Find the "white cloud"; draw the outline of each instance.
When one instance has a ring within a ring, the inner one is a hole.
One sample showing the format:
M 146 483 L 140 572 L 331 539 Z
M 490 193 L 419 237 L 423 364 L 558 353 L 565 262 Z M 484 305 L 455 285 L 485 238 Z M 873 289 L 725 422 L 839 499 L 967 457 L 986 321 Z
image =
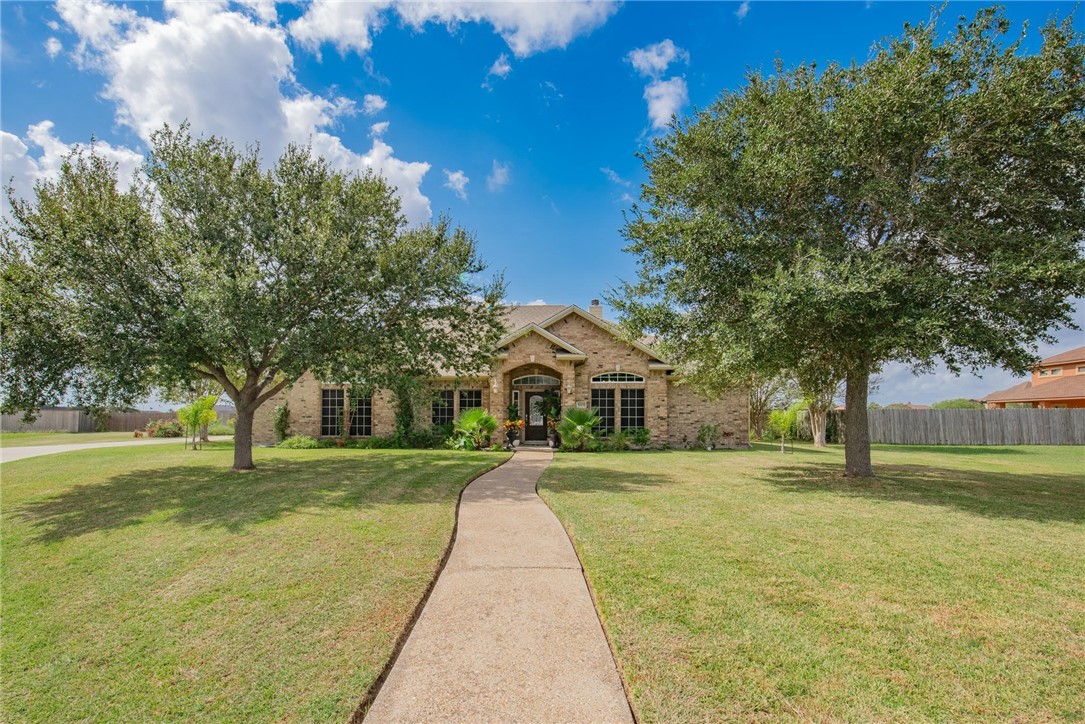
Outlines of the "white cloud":
M 648 115 L 653 129 L 662 129 L 666 128 L 671 119 L 672 115 L 676 115 L 688 101 L 688 91 L 685 79 L 679 76 L 668 80 L 654 80 L 645 87 L 644 97 L 648 105 Z
M 750 4 L 749 0 L 744 0 L 734 14 L 740 20 L 744 19 L 747 15 L 750 9 Z
M 359 111 L 354 101 L 343 96 L 319 97 L 296 84 L 294 61 L 283 27 L 267 25 L 247 13 L 228 9 L 224 4 L 175 1 L 164 4 L 165 17 L 162 21 L 136 16 L 133 11 L 97 0 L 58 0 L 58 12 L 80 38 L 77 56 L 107 75 L 104 96 L 115 102 L 118 122 L 133 129 L 144 141 L 165 122 L 175 126 L 187 119 L 195 134 L 215 134 L 241 145 L 259 141 L 266 158 L 276 156 L 288 142 L 308 143 L 338 169 L 349 171 L 375 170 L 396 187 L 408 220 L 415 223 L 430 219 L 430 204 L 419 188 L 431 165 L 424 162 L 408 162 L 394 157 L 392 148 L 375 136 L 371 148 L 362 154 L 346 147 L 330 129 L 341 119 Z M 377 112 L 387 104 L 380 96 L 366 96 L 361 107 L 364 112 Z
M 502 78 L 506 78 L 511 71 L 511 65 L 509 62 L 507 54 L 503 53 L 494 61 L 488 72 L 488 75 L 496 76 Z
M 53 134 L 54 122 L 46 120 L 28 127 L 24 139 L 8 132 L 0 131 L 0 153 L 2 153 L 3 185 L 11 184 L 17 198 L 30 198 L 35 183 L 58 178 L 65 158 L 74 150 L 91 148 L 88 143 L 65 143 Z M 95 152 L 117 166 L 118 180 L 126 187 L 140 167 L 144 158 L 142 154 L 131 149 L 98 141 L 93 146 Z M 11 211 L 5 193 L 2 205 L 4 216 Z M 36 154 L 31 149 L 41 149 Z
M 662 41 L 645 47 L 632 50 L 625 58 L 642 75 L 653 78 L 657 78 L 667 71 L 668 67 L 674 62 L 681 61 L 688 64 L 690 57 L 687 51 L 675 45 L 672 40 L 666 39 Z
M 688 64 L 690 59 L 689 53 L 676 45 L 669 38 L 657 43 L 630 51 L 626 58 L 640 74 L 651 79 L 644 91 L 644 97 L 647 102 L 649 119 L 653 129 L 657 130 L 666 128 L 672 116 L 678 113 L 688 101 L 688 89 L 684 77 L 674 77 L 663 81 L 661 77 L 673 63 L 681 61 Z
M 79 0 L 57 0 L 56 8 L 62 19 L 81 38 L 74 52 L 78 63 L 85 64 L 88 60 L 88 47 L 107 47 L 120 38 L 120 28 L 135 23 L 138 19 L 136 12 L 124 6 L 103 2 L 83 2 Z
M 372 116 L 382 111 L 387 108 L 387 101 L 379 95 L 373 94 L 365 94 L 363 101 L 363 105 L 362 109 L 365 114 Z
M 547 304 L 544 299 L 536 299 L 527 303 L 526 306 L 539 306 Z
M 54 31 L 57 31 L 61 28 L 60 23 L 54 20 L 50 20 L 46 22 L 47 27 Z
M 274 0 L 235 0 L 252 15 L 266 24 L 272 24 L 278 21 L 278 16 Z
M 462 200 L 467 200 L 467 195 L 466 188 L 470 180 L 462 170 L 452 171 L 445 169 L 443 171 L 446 177 L 445 187 L 451 189 Z
M 538 52 L 565 47 L 576 38 L 589 33 L 603 24 L 619 7 L 618 3 L 581 0 L 566 2 L 491 2 L 487 0 L 421 0 L 396 4 L 395 10 L 403 21 L 417 30 L 430 23 L 440 23 L 453 30 L 459 23 L 472 22 L 489 24 L 506 42 L 517 57 L 524 57 Z M 324 42 L 333 43 L 341 54 L 353 51 L 364 55 L 371 49 L 374 35 L 382 30 L 391 1 L 387 0 L 369 3 L 343 2 L 339 0 L 317 0 L 308 7 L 302 16 L 289 24 L 290 33 L 304 47 L 317 52 Z
M 495 159 L 492 164 L 492 169 L 490 174 L 487 178 L 487 187 L 490 192 L 498 192 L 508 185 L 511 179 L 511 165 L 507 163 L 501 163 Z
M 372 36 L 384 26 L 383 12 L 392 3 L 388 0 L 373 2 L 343 2 L 339 0 L 316 0 L 305 9 L 304 15 L 288 24 L 290 34 L 304 47 L 319 54 L 319 47 L 326 42 L 332 42 L 342 56 L 353 50 L 361 55 L 367 53 L 372 48 Z
M 63 45 L 60 40 L 54 37 L 50 37 L 45 41 L 44 46 L 47 53 L 50 59 L 54 59 L 63 49 Z
M 375 123 L 370 126 L 370 135 L 376 137 L 382 136 L 387 130 L 390 124 L 387 120 L 382 122 Z
M 623 178 L 612 169 L 608 167 L 601 167 L 600 170 L 611 182 L 626 187 L 631 187 L 631 182 Z

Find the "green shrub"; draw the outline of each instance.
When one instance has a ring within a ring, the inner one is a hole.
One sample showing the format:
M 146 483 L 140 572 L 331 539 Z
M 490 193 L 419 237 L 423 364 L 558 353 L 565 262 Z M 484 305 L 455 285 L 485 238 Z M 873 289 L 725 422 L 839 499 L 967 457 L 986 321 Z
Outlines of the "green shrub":
M 931 406 L 932 409 L 983 409 L 984 405 L 982 403 L 966 398 L 953 398 L 933 403 Z
M 586 451 L 587 444 L 595 440 L 595 430 L 600 421 L 596 409 L 569 408 L 558 426 L 557 431 L 562 440 L 561 449 L 574 449 L 580 451 Z
M 290 411 L 287 402 L 283 402 L 275 407 L 272 413 L 274 433 L 278 442 L 281 442 L 290 436 L 289 433 Z
M 276 444 L 276 447 L 286 449 L 314 449 L 328 446 L 320 444 L 322 442 L 310 436 L 304 435 L 295 435 L 286 438 Z
M 647 428 L 636 428 L 629 431 L 628 432 L 630 443 L 635 446 L 642 447 L 646 447 L 650 445 L 651 439 L 651 430 Z
M 706 449 L 710 449 L 714 447 L 719 437 L 719 426 L 714 424 L 705 424 L 700 427 L 698 432 L 697 439 L 701 446 Z
M 630 441 L 628 431 L 621 430 L 610 434 L 601 440 L 601 446 L 603 450 L 610 451 L 625 451 L 629 449 Z
M 489 446 L 492 437 L 498 426 L 497 419 L 483 408 L 474 408 L 462 412 L 460 416 L 454 423 L 453 435 L 447 439 L 444 444 L 446 448 L 456 450 L 481 450 Z
M 234 429 L 231 425 L 223 423 L 217 423 L 208 426 L 208 435 L 223 435 L 232 436 L 234 433 Z
M 147 424 L 146 433 L 148 437 L 163 438 L 169 438 L 182 437 L 184 434 L 184 428 L 181 422 L 176 419 L 158 419 Z

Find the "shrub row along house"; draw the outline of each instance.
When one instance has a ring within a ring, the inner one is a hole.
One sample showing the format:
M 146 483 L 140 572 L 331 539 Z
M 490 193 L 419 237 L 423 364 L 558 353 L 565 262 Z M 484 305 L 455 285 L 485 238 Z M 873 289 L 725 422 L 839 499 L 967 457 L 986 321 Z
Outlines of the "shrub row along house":
M 470 379 L 440 377 L 430 380 L 433 394 L 429 409 L 420 411 L 422 424 L 446 425 L 468 408 L 484 407 L 502 423 L 516 410 L 525 423 L 520 438 L 527 443 L 546 441 L 548 421 L 537 405 L 547 393 L 560 397 L 561 407 L 597 408 L 605 432 L 645 428 L 651 431 L 652 444 L 685 447 L 695 444 L 702 425 L 716 425 L 723 445 L 748 445 L 748 400 L 744 389 L 711 401 L 678 382 L 672 367 L 646 343 L 622 341 L 614 324 L 603 319 L 601 306 L 595 299 L 587 311 L 573 305 L 527 305 L 507 307 L 506 335 L 499 343 L 489 376 Z M 393 396 L 383 389 L 364 397 L 353 397 L 343 385 L 325 383 L 308 374 L 261 407 L 254 422 L 254 442 L 275 442 L 271 411 L 284 400 L 290 408 L 290 433 L 324 437 L 339 435 L 343 420 L 350 437 L 384 436 L 395 433 L 395 406 Z

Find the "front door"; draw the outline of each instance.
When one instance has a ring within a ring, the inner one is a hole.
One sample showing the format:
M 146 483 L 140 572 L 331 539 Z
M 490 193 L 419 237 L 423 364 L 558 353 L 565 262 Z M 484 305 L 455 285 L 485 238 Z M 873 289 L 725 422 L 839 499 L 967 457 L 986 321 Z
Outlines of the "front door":
M 527 393 L 527 412 L 525 428 L 525 440 L 532 441 L 542 441 L 547 439 L 547 431 L 546 418 L 538 408 L 543 399 L 542 394 L 537 392 Z

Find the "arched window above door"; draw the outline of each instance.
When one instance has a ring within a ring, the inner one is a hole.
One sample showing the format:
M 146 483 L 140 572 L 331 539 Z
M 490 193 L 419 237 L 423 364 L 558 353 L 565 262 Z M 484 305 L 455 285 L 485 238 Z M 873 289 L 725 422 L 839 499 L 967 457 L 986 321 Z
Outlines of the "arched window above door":
M 527 375 L 516 378 L 512 380 L 512 385 L 531 386 L 560 386 L 560 380 L 555 377 L 547 375 Z

